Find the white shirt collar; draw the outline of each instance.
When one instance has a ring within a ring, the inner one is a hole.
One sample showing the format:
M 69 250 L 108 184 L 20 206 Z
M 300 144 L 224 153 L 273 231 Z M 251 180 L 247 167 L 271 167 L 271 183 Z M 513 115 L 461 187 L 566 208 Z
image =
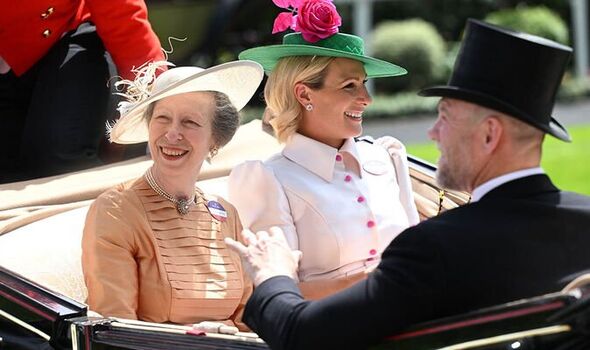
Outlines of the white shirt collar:
M 336 156 L 339 152 L 344 151 L 349 152 L 360 165 L 355 139 L 351 138 L 346 140 L 339 150 L 323 143 L 297 133 L 294 133 L 287 142 L 282 152 L 285 157 L 298 164 L 329 182 L 333 179 L 334 168 L 336 161 Z
M 534 175 L 540 174 L 544 174 L 543 168 L 538 167 L 523 169 L 505 174 L 492 179 L 480 185 L 473 190 L 470 203 L 473 203 L 478 201 L 486 194 L 495 188 L 501 185 L 510 181 L 529 176 Z

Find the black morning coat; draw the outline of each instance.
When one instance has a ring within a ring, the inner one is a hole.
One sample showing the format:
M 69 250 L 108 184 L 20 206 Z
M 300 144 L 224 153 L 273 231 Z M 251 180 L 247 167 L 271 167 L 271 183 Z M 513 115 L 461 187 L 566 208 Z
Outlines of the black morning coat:
M 558 291 L 577 273 L 590 268 L 590 197 L 559 191 L 545 174 L 525 177 L 504 184 L 487 193 L 480 201 L 451 210 L 403 231 L 384 251 L 380 265 L 367 279 L 331 297 L 315 302 L 304 301 L 292 279 L 280 276 L 269 279 L 256 288 L 245 309 L 244 321 L 267 342 L 272 349 L 362 349 L 374 344 L 412 324 L 458 314 L 484 307 Z

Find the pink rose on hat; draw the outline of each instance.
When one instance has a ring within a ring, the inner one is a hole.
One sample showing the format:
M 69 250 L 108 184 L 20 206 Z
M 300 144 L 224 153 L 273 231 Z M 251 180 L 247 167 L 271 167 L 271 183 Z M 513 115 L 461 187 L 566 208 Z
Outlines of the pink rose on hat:
M 338 27 L 341 25 L 341 18 L 331 0 L 306 0 L 303 4 L 296 19 L 296 26 L 295 30 L 301 32 L 304 39 L 309 42 L 313 43 L 331 36 L 339 31 Z
M 295 31 L 300 32 L 306 41 L 313 43 L 331 36 L 339 31 L 338 27 L 341 25 L 341 18 L 331 0 L 272 0 L 279 7 L 291 10 L 291 12 L 284 12 L 279 14 L 274 22 L 272 33 L 282 32 L 290 28 Z

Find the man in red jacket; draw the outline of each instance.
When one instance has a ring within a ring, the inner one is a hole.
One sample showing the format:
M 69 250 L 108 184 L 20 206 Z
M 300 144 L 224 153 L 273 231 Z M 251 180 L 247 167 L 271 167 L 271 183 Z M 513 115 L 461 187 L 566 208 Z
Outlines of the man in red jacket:
M 143 0 L 131 0 L 116 2 L 101 0 L 30 0 L 15 6 L 10 0 L 0 0 L 0 4 L 6 11 L 0 12 L 0 130 L 4 131 L 0 143 L 0 184 L 35 177 L 47 176 L 100 164 L 98 146 L 105 130 L 105 122 L 114 106 L 111 96 L 112 77 L 118 75 L 124 78 L 134 77 L 130 70 L 149 61 L 163 60 L 160 44 L 147 19 L 147 10 Z

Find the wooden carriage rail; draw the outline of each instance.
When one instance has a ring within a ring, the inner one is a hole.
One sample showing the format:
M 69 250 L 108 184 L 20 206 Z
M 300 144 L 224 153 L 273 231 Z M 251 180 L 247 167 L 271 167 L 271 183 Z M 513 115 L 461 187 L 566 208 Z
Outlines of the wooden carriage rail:
M 533 305 L 522 308 L 515 309 L 511 308 L 506 311 L 475 316 L 475 317 L 447 323 L 446 321 L 439 325 L 434 325 L 428 328 L 423 328 L 418 330 L 405 332 L 388 338 L 392 340 L 402 340 L 424 335 L 432 334 L 469 327 L 477 325 L 487 324 L 491 322 L 500 321 L 526 316 L 535 315 L 549 311 L 555 311 L 562 308 L 567 304 L 563 301 L 559 300 L 547 304 L 537 305 Z
M 447 210 L 455 208 L 470 201 L 470 194 L 465 192 L 449 190 L 440 188 L 436 182 L 435 177 L 436 168 L 434 165 L 414 156 L 408 155 L 409 172 L 411 180 L 415 203 L 422 221 L 423 220 L 437 215 Z
M 32 281 L 12 271 L 6 269 L 0 265 L 0 296 L 14 301 L 19 305 L 44 318 L 53 321 L 85 314 L 87 309 L 86 305 L 80 303 L 66 296 L 47 289 Z
M 10 317 L 5 317 L 9 322 L 23 327 L 16 319 L 25 322 L 30 325 L 34 324 L 36 329 L 50 337 L 49 342 L 62 347 L 67 338 L 69 326 L 67 319 L 86 315 L 87 311 L 86 305 L 77 302 L 65 296 L 50 290 L 15 273 L 0 266 L 0 309 Z
M 176 349 L 180 350 L 189 349 L 193 350 L 210 349 L 268 349 L 267 345 L 256 336 L 241 334 L 237 336 L 218 334 L 209 334 L 204 335 L 186 334 L 185 327 L 181 326 L 161 325 L 138 321 L 128 322 L 124 320 L 81 317 L 71 320 L 71 337 L 74 350 L 111 349 Z
M 390 337 L 374 349 L 430 349 L 434 348 L 455 349 L 448 344 L 454 344 L 460 348 L 469 348 L 491 344 L 495 341 L 500 342 L 516 339 L 526 333 L 526 336 L 537 336 L 561 333 L 571 330 L 564 320 L 551 317 L 590 297 L 588 288 L 582 288 L 563 292 L 553 293 L 537 297 L 521 300 L 453 316 L 418 324 Z M 531 330 L 538 330 L 537 334 Z M 567 330 L 562 326 L 568 326 Z
M 569 332 L 571 331 L 571 327 L 567 325 L 557 325 L 555 326 L 551 326 L 540 328 L 505 334 L 487 338 L 474 340 L 441 348 L 437 350 L 462 350 L 471 349 L 500 344 L 505 344 L 510 342 L 519 343 L 520 340 L 533 337 L 553 335 Z M 511 347 L 519 346 L 519 344 Z

